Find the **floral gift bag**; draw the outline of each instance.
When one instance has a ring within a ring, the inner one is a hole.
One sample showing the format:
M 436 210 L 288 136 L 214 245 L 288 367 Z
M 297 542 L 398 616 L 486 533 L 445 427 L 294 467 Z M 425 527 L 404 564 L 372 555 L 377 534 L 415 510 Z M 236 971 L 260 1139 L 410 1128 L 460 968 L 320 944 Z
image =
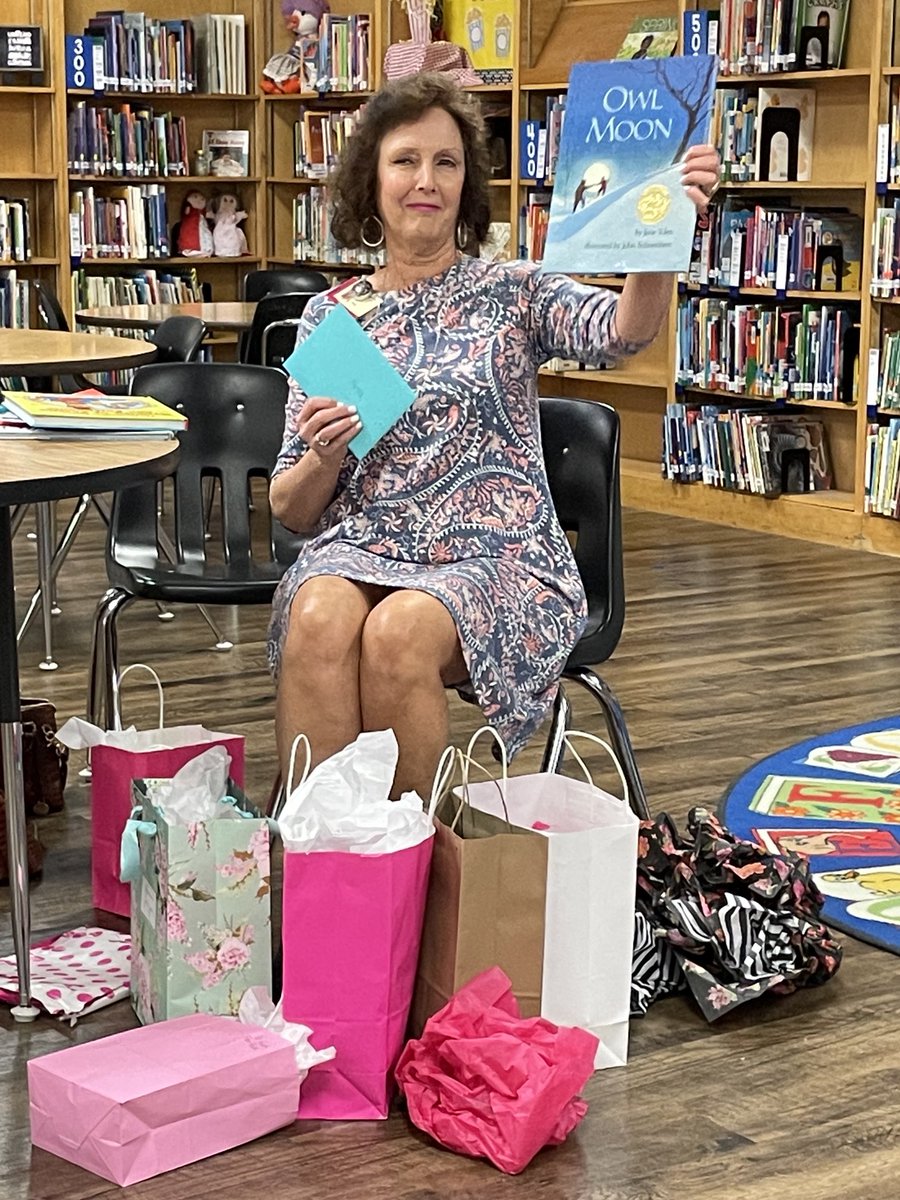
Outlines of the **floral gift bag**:
M 218 746 L 191 762 L 172 779 L 134 780 L 135 809 L 122 841 L 122 877 L 132 881 L 132 1003 L 143 1024 L 199 1012 L 236 1016 L 246 988 L 260 985 L 271 991 L 270 865 L 268 826 L 229 780 L 226 793 L 227 754 Z M 206 771 L 209 776 L 199 786 L 197 780 Z

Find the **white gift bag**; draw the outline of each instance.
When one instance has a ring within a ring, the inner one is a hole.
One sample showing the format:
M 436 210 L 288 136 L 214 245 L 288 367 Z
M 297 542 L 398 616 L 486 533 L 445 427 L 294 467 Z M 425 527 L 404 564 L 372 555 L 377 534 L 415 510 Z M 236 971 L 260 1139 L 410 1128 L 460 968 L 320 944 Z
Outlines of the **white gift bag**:
M 622 1066 L 627 1062 L 639 819 L 629 807 L 626 780 L 610 745 L 591 734 L 566 733 L 566 745 L 586 776 L 585 781 L 548 773 L 508 777 L 504 768 L 501 781 L 464 782 L 470 805 L 520 828 L 537 831 L 548 839 L 548 847 L 541 1015 L 556 1024 L 585 1028 L 601 1039 L 595 1067 Z M 625 791 L 622 801 L 595 786 L 583 761 L 569 742 L 575 736 L 600 744 L 611 756 Z M 472 744 L 482 731 L 477 732 L 467 750 L 470 761 Z

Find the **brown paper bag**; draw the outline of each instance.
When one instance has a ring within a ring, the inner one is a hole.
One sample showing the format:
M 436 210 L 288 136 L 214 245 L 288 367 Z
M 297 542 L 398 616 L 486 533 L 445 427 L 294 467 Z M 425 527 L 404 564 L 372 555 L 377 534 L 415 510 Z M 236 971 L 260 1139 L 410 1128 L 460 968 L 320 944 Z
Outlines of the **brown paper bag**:
M 428 1017 L 441 1008 L 460 987 L 487 968 L 499 965 L 510 978 L 523 1016 L 539 1016 L 541 999 L 548 843 L 541 835 L 510 828 L 506 822 L 473 809 L 450 794 L 438 804 L 432 864 L 416 984 L 410 1020 L 410 1036 L 418 1037 Z

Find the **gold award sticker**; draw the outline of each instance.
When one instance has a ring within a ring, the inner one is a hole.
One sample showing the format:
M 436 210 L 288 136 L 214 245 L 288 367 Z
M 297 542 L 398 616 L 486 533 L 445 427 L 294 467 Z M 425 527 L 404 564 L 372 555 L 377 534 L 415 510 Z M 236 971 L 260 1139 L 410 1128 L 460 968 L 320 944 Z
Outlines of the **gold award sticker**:
M 649 225 L 658 223 L 665 217 L 669 209 L 671 200 L 669 189 L 661 184 L 652 184 L 645 188 L 639 197 L 637 203 L 637 213 L 643 224 Z

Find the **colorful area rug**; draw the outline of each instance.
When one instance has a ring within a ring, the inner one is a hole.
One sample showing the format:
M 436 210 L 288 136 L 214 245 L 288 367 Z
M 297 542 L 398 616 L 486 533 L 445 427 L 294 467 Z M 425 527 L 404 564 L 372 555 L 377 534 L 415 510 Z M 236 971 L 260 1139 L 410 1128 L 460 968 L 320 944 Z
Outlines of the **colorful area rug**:
M 826 898 L 822 918 L 831 925 L 885 949 L 900 953 L 900 716 L 838 730 L 795 745 L 762 760 L 737 780 L 721 805 L 720 815 L 731 833 L 758 842 L 773 852 L 797 851 L 809 856 L 813 877 Z

